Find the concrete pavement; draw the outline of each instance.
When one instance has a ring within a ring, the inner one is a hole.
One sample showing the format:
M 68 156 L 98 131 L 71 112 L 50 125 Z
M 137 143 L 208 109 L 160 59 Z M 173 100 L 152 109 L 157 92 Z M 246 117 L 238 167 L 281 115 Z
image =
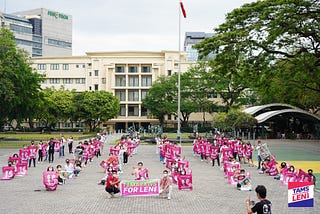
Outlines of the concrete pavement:
M 179 191 L 174 184 L 172 198 L 170 201 L 164 198 L 156 197 L 118 197 L 109 200 L 103 186 L 96 184 L 104 175 L 102 168 L 98 165 L 107 155 L 106 151 L 110 146 L 105 144 L 103 156 L 93 160 L 80 174 L 78 178 L 71 180 L 67 180 L 66 184 L 58 186 L 57 190 L 52 192 L 46 191 L 42 181 L 42 173 L 47 167 L 49 163 L 38 164 L 36 168 L 30 167 L 27 177 L 17 177 L 10 181 L 0 181 L 0 213 L 118 213 L 207 213 L 246 213 L 245 203 L 245 199 L 249 194 L 252 200 L 257 200 L 256 195 L 254 191 L 249 192 L 239 191 L 233 186 L 229 185 L 223 176 L 223 172 L 217 167 L 213 167 L 209 164 L 200 161 L 200 157 L 194 157 L 192 153 L 192 147 L 188 146 L 184 146 L 182 151 L 189 163 L 193 171 L 193 191 Z M 258 174 L 255 167 L 250 167 L 245 166 L 245 168 L 251 172 L 252 177 L 253 187 L 259 184 L 263 184 L 267 187 L 268 193 L 267 197 L 272 203 L 272 213 L 320 213 L 319 201 L 320 197 L 320 193 L 315 193 L 315 208 L 288 208 L 287 201 L 287 187 L 280 185 L 279 181 L 275 180 L 271 177 Z M 155 152 L 155 146 L 149 145 L 141 145 L 137 154 L 129 159 L 129 164 L 124 167 L 124 173 L 120 175 L 120 179 L 135 179 L 130 174 L 132 167 L 139 161 L 144 161 L 144 166 L 149 169 L 150 178 L 160 178 L 163 170 L 165 166 L 159 162 L 159 157 Z M 0 166 L 6 165 L 8 157 L 18 151 L 16 150 L 0 150 Z M 65 158 L 58 159 L 56 152 L 54 166 L 58 164 L 64 164 Z

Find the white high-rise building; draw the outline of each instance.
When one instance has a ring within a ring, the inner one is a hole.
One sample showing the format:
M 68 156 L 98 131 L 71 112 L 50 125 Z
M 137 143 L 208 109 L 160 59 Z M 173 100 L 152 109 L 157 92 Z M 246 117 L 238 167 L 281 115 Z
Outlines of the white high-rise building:
M 1 27 L 6 27 L 14 33 L 16 44 L 21 48 L 27 51 L 32 56 L 72 56 L 72 16 L 51 10 L 41 8 L 27 11 L 18 12 L 11 14 L 0 13 L 1 23 Z

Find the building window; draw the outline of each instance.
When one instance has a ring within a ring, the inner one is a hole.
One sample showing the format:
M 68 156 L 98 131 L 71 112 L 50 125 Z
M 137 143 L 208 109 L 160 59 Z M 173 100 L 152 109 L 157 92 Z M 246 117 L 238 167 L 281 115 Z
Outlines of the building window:
M 114 72 L 119 73 L 125 73 L 125 67 L 123 66 L 116 66 L 116 71 Z
M 76 84 L 85 84 L 85 78 L 76 78 Z
M 79 68 L 79 65 L 77 63 L 76 68 Z
M 151 66 L 142 66 L 142 71 L 140 72 L 145 73 L 151 73 Z
M 116 78 L 116 86 L 126 86 L 126 77 L 124 76 L 116 76 L 115 80 Z
M 128 101 L 139 101 L 139 90 L 128 90 Z
M 50 64 L 50 70 L 59 70 L 59 64 Z
M 145 98 L 148 92 L 148 90 L 141 90 L 141 100 Z
M 38 70 L 46 70 L 46 64 L 38 64 L 37 68 L 38 66 Z
M 94 70 L 94 72 L 95 76 L 99 76 L 99 71 L 98 70 Z
M 98 84 L 95 84 L 94 86 L 94 90 L 97 91 L 98 89 Z
M 168 115 L 168 120 L 171 120 L 172 118 L 171 114 Z
M 92 72 L 89 72 L 89 76 L 92 76 Z
M 72 128 L 71 123 L 69 122 L 64 122 L 63 124 L 62 122 L 62 127 L 67 128 Z
M 72 78 L 64 78 L 62 79 L 63 83 L 64 84 L 72 84 L 73 82 Z
M 121 101 L 126 101 L 126 91 L 124 90 L 115 90 L 115 96 Z
M 124 105 L 120 105 L 120 110 L 119 115 L 122 116 L 126 116 L 126 106 Z
M 85 68 L 85 64 L 84 65 L 83 63 L 82 68 Z
M 93 90 L 92 89 L 91 85 L 90 87 L 89 85 L 89 91 Z
M 167 73 L 168 76 L 171 76 L 172 74 L 172 70 L 168 70 Z
M 50 78 L 49 80 L 50 84 L 60 84 L 60 79 L 56 78 Z
M 131 105 L 133 106 L 128 106 L 128 116 L 139 116 L 139 106 L 137 105 Z
M 129 68 L 128 72 L 131 73 L 137 73 L 138 71 L 138 67 L 136 66 L 129 66 Z
M 142 76 L 141 79 L 141 86 L 151 86 L 152 84 L 152 76 Z
M 139 87 L 139 76 L 129 76 L 129 86 L 135 87 Z
M 62 69 L 65 70 L 69 70 L 69 64 L 62 64 Z
M 106 84 L 106 78 L 102 78 L 102 80 L 101 78 L 102 84 Z
M 141 116 L 147 116 L 148 113 L 146 108 L 142 107 L 141 108 Z

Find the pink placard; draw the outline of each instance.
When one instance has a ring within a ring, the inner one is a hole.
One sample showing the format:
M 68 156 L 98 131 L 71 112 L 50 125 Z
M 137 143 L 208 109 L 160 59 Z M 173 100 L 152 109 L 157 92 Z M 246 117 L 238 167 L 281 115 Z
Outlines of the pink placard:
M 121 181 L 120 186 L 121 196 L 150 196 L 159 195 L 160 185 L 160 180 L 158 179 L 153 179 L 149 180 L 127 180 Z

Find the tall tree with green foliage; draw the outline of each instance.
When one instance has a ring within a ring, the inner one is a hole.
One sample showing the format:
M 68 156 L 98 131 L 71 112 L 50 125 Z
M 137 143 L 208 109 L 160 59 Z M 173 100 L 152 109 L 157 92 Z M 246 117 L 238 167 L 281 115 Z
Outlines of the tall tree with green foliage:
M 226 21 L 215 29 L 215 35 L 196 45 L 202 58 L 212 52 L 216 54 L 215 60 L 221 65 L 229 61 L 230 57 L 241 56 L 241 63 L 244 67 L 244 76 L 249 79 L 249 87 L 259 92 L 264 102 L 273 101 L 279 101 L 297 105 L 307 110 L 313 109 L 315 113 L 319 108 L 320 78 L 320 1 L 316 0 L 265 0 L 246 4 L 241 7 L 234 10 L 226 16 Z M 233 72 L 235 65 L 226 70 Z M 296 94 L 294 99 L 292 91 Z M 274 92 L 269 93 L 269 90 Z
M 142 100 L 142 105 L 150 111 L 152 115 L 156 116 L 159 120 L 162 125 L 166 114 L 172 114 L 177 116 L 178 104 L 178 77 L 177 73 L 176 73 L 169 77 L 162 76 L 155 82 L 149 90 L 147 96 Z M 186 128 L 191 113 L 197 111 L 197 105 L 194 101 L 190 99 L 190 95 L 188 87 L 187 88 L 188 82 L 187 75 L 181 74 L 181 78 L 180 87 L 181 90 L 180 97 L 181 126 Z
M 214 126 L 221 129 L 225 131 L 237 130 L 246 129 L 254 127 L 257 123 L 257 122 L 256 118 L 251 115 L 241 111 L 233 109 L 227 113 L 219 113 L 215 115 L 213 122 L 214 122 Z
M 102 91 L 85 91 L 75 95 L 74 104 L 76 108 L 76 118 L 85 122 L 88 126 L 91 132 L 96 130 L 96 129 L 100 124 L 113 118 L 118 116 L 120 108 L 120 101 L 114 96 L 110 92 Z
M 213 99 L 216 95 L 215 82 L 211 77 L 211 73 L 209 68 L 208 63 L 203 61 L 190 68 L 187 72 L 183 73 L 181 78 L 183 87 L 182 94 L 188 99 L 194 103 L 195 103 L 198 111 L 203 113 L 203 121 L 206 122 L 206 118 L 205 116 L 206 112 L 211 113 L 217 109 L 217 103 Z
M 169 80 L 170 77 L 161 76 L 153 83 L 146 96 L 142 101 L 142 106 L 148 109 L 148 111 L 158 119 L 161 125 L 162 125 L 164 121 L 164 117 L 166 114 L 170 114 L 175 111 L 174 107 L 176 102 L 177 102 L 176 91 L 177 90 L 176 85 Z
M 1 28 L 0 33 L 0 122 L 3 123 L 4 121 L 16 119 L 19 125 L 22 120 L 27 119 L 30 115 L 34 115 L 34 108 L 38 101 L 39 103 L 40 91 L 40 84 L 42 77 L 31 68 L 27 53 L 17 47 L 14 40 L 14 35 L 9 29 Z

